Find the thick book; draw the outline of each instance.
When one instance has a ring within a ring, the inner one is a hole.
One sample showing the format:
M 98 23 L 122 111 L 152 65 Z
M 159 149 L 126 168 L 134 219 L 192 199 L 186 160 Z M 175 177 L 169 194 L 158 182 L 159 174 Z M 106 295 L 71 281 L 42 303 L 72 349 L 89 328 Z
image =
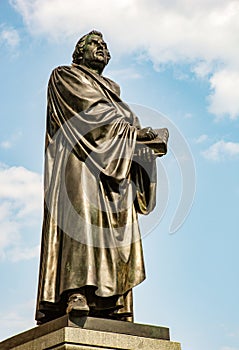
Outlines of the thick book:
M 167 153 L 167 145 L 169 136 L 169 132 L 167 128 L 163 128 L 159 129 L 154 129 L 154 131 L 158 134 L 156 138 L 152 139 L 153 140 L 137 141 L 137 143 L 138 145 L 147 146 L 151 148 L 154 152 L 155 156 L 161 157 Z

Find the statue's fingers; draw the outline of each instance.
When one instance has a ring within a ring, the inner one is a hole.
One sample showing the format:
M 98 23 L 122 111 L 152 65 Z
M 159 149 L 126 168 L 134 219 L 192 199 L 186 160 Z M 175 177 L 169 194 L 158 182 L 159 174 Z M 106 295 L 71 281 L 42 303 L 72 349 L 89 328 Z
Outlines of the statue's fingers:
M 149 162 L 152 161 L 152 154 L 153 154 L 151 149 L 149 148 L 148 147 L 147 157 Z
M 152 129 L 148 134 L 150 138 L 150 139 L 154 139 L 157 135 Z

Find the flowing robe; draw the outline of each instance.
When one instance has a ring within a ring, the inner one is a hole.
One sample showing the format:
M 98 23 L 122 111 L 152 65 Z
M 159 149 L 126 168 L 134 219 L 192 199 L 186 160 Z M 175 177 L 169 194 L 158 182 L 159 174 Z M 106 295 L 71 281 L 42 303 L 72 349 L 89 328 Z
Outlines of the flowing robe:
M 117 84 L 110 80 L 94 73 L 85 67 L 73 64 L 72 66 L 60 66 L 53 71 L 49 81 L 48 90 L 45 161 L 44 196 L 44 214 L 42 236 L 38 294 L 36 319 L 39 320 L 51 310 L 59 310 L 66 293 L 87 286 L 94 286 L 94 297 L 99 308 L 107 307 L 113 303 L 118 306 L 118 312 L 132 313 L 131 289 L 144 280 L 145 274 L 141 241 L 137 217 L 138 213 L 147 214 L 155 207 L 156 171 L 155 161 L 148 163 L 146 168 L 134 159 L 137 131 L 140 126 L 137 118 L 126 104 L 121 101 Z

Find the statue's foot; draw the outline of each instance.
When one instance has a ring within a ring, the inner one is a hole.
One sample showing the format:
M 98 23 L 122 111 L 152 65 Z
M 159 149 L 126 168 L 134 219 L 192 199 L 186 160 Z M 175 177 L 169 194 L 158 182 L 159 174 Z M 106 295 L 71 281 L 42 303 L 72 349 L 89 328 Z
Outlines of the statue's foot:
M 71 314 L 75 316 L 86 316 L 88 315 L 90 310 L 88 304 L 87 306 L 87 301 L 84 295 L 80 294 L 71 294 L 68 300 L 68 305 L 66 311 L 67 314 Z

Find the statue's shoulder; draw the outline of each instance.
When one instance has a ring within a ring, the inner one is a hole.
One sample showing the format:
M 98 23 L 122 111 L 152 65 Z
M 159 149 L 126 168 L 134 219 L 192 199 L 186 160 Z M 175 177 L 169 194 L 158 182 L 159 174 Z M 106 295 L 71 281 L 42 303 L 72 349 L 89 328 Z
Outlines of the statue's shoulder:
M 103 77 L 104 81 L 110 86 L 111 90 L 113 90 L 119 97 L 120 95 L 120 86 L 115 82 L 109 78 L 107 77 Z
M 53 80 L 55 80 L 60 74 L 60 76 L 68 71 L 69 71 L 70 66 L 58 66 L 52 70 L 50 77 L 50 81 Z
M 73 71 L 74 71 L 74 67 L 70 65 L 61 65 L 63 66 L 59 66 L 53 69 L 52 73 L 53 75 L 56 74 L 67 73 Z
M 52 81 L 56 81 L 56 82 L 60 79 L 70 81 L 75 78 L 75 79 L 82 80 L 84 77 L 84 73 L 74 67 L 75 66 L 69 65 L 63 65 L 55 68 L 53 70 L 50 77 L 50 82 Z

